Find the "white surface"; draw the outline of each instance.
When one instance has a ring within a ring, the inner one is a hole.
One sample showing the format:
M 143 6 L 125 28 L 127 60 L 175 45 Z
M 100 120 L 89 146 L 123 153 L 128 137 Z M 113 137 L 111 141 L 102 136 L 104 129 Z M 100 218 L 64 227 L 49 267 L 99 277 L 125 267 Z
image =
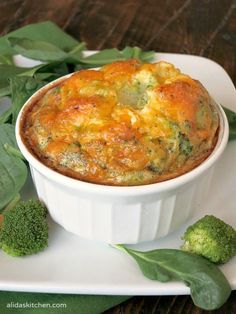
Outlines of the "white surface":
M 45 251 L 37 255 L 21 258 L 13 258 L 0 251 L 0 290 L 27 291 L 93 294 L 146 295 L 166 295 L 189 294 L 189 288 L 182 283 L 178 282 L 161 283 L 147 279 L 142 275 L 135 262 L 128 256 L 123 253 L 104 244 L 82 239 L 66 231 L 51 221 L 49 246 Z M 227 148 L 217 166 L 208 197 L 201 211 L 191 220 L 175 232 L 159 240 L 133 246 L 137 249 L 146 250 L 157 248 L 178 248 L 181 244 L 180 238 L 187 226 L 206 214 L 213 214 L 236 228 L 236 209 L 235 205 L 236 183 L 236 141 L 228 144 Z M 216 101 L 229 108 L 236 110 L 236 92 L 226 72 L 217 64 L 204 58 L 171 54 L 158 54 L 158 60 L 162 59 L 172 62 L 183 71 L 200 80 L 210 92 Z M 236 290 L 236 257 L 221 268 L 230 283 L 232 288 Z M 32 184 L 28 183 L 23 193 L 27 199 L 32 192 Z

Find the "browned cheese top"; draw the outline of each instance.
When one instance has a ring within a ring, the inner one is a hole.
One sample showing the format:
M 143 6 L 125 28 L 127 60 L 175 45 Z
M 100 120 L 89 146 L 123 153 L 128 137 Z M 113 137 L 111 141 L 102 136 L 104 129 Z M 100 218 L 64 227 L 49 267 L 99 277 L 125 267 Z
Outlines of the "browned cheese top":
M 100 184 L 117 185 L 138 185 L 154 183 L 178 176 L 192 169 L 202 162 L 211 152 L 215 145 L 219 123 L 219 119 L 206 89 L 197 81 L 182 73 L 172 65 L 166 62 L 150 63 L 143 64 L 136 60 L 132 60 L 117 62 L 104 66 L 99 70 L 81 70 L 50 89 L 38 99 L 26 113 L 23 122 L 22 135 L 27 146 L 43 163 L 59 172 L 77 179 Z

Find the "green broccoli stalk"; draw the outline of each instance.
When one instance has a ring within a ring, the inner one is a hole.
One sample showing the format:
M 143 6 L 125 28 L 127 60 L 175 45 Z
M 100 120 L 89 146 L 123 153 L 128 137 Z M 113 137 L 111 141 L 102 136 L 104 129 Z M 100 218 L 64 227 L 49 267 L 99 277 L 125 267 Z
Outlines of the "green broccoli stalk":
M 19 256 L 30 255 L 42 251 L 48 244 L 48 225 L 46 220 L 47 210 L 39 201 L 34 200 L 30 200 L 26 202 L 20 202 L 15 206 L 3 212 L 2 216 L 0 220 L 0 246 L 4 252 L 10 255 L 15 256 Z
M 197 254 L 202 256 L 214 263 L 225 263 L 231 259 L 232 257 L 236 255 L 236 231 L 232 227 L 221 220 L 217 218 L 212 215 L 207 215 L 188 228 L 182 238 L 186 242 L 182 245 L 181 249 L 185 251 Z

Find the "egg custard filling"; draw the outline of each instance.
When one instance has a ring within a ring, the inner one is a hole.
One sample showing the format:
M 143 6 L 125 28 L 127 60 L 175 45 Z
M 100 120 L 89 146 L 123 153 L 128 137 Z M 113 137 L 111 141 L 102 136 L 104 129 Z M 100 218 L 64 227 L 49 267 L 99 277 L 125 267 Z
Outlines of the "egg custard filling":
M 209 156 L 215 145 L 219 126 L 219 118 L 210 96 L 201 83 L 182 73 L 171 64 L 166 62 L 150 63 L 141 63 L 136 60 L 132 60 L 116 62 L 104 66 L 98 70 L 84 70 L 77 72 L 46 91 L 43 95 L 26 110 L 22 123 L 22 136 L 28 148 L 39 160 L 51 168 L 63 174 L 80 180 L 99 184 L 112 185 L 141 185 L 159 182 L 176 177 L 189 171 L 198 165 Z

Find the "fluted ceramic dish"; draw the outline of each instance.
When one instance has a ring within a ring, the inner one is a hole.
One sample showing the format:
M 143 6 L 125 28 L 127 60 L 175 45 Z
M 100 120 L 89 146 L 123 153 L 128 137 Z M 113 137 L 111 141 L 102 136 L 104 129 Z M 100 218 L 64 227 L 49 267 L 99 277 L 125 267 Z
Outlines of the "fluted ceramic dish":
M 208 192 L 211 176 L 216 162 L 223 152 L 226 146 L 228 138 L 228 124 L 227 119 L 221 107 L 213 101 L 213 104 L 218 112 L 220 123 L 218 138 L 215 148 L 209 156 L 198 166 L 187 173 L 173 179 L 153 184 L 138 186 L 109 186 L 90 183 L 71 178 L 57 172 L 44 165 L 29 151 L 21 137 L 23 116 L 29 106 L 45 94 L 48 89 L 52 88 L 65 80 L 67 75 L 48 84 L 35 93 L 25 104 L 19 114 L 16 124 L 16 137 L 19 148 L 29 163 L 33 180 L 39 197 L 46 205 L 53 220 L 71 232 L 88 239 L 110 243 L 137 243 L 154 240 L 165 236 L 179 227 L 199 209 L 200 201 L 204 200 Z

